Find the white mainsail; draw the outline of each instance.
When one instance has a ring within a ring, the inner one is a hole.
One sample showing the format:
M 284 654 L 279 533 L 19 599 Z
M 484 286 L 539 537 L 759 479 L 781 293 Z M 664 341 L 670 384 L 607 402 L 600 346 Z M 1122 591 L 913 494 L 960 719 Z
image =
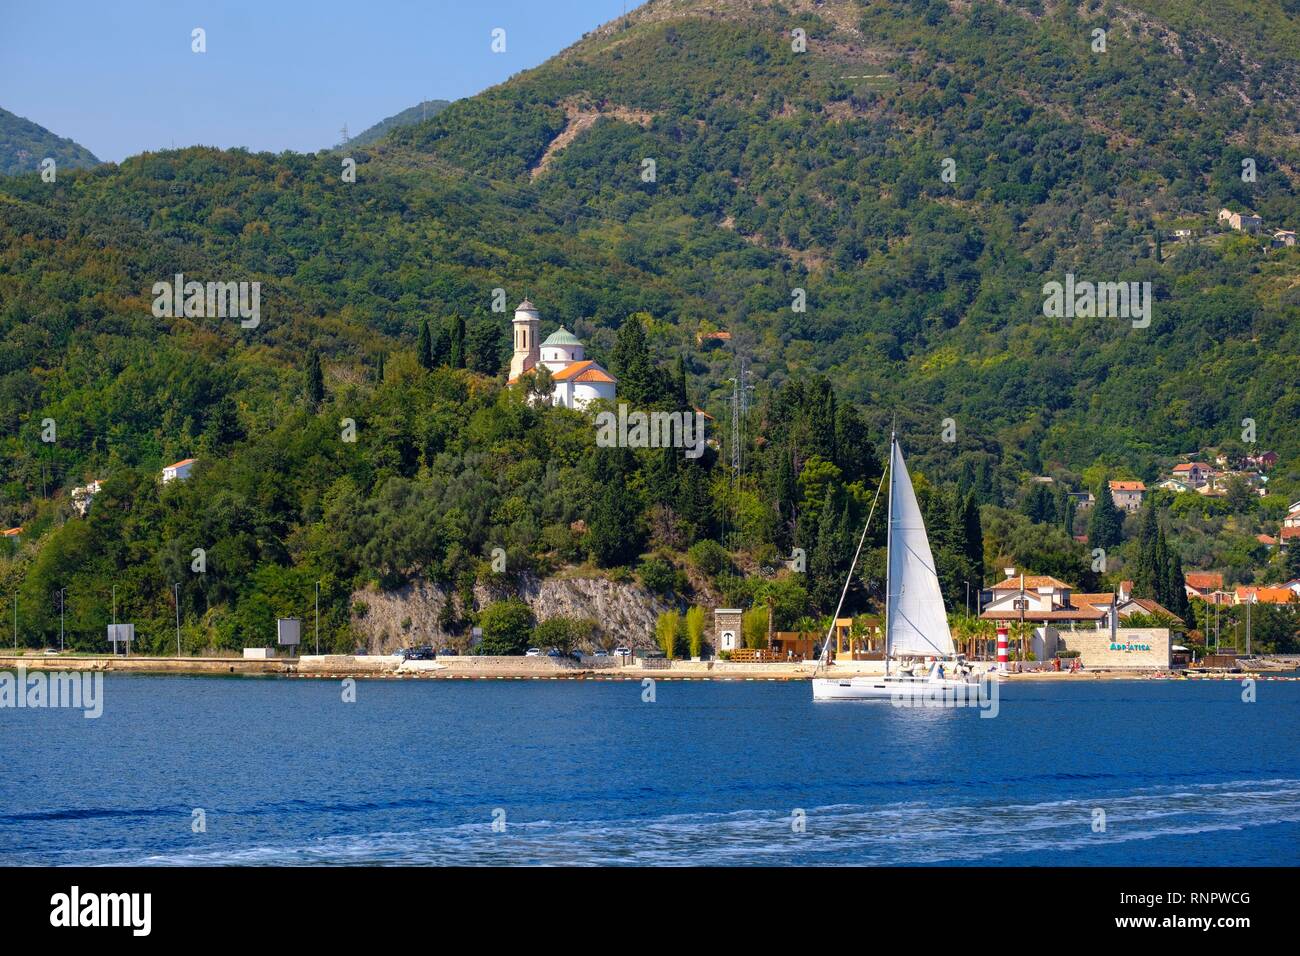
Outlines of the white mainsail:
M 886 629 L 888 654 L 893 657 L 908 656 L 953 657 L 955 649 L 949 629 L 942 595 L 926 530 L 900 448 L 896 440 L 891 442 L 887 616 Z

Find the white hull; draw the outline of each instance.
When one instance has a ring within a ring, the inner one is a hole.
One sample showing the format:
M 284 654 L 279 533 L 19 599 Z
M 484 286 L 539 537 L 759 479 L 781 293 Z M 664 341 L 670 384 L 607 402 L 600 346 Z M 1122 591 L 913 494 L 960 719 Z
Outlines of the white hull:
M 813 700 L 903 700 L 917 698 L 933 699 L 947 693 L 954 695 L 971 693 L 978 686 L 974 680 L 889 675 L 863 675 L 841 678 L 813 678 Z

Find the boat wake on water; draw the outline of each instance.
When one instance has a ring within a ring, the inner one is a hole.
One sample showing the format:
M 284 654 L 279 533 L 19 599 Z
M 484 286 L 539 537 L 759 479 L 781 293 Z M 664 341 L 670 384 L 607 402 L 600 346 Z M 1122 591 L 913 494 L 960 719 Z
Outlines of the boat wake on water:
M 331 836 L 305 843 L 273 844 L 143 855 L 114 851 L 99 862 L 120 865 L 677 865 L 891 865 L 1019 863 L 1018 855 L 1061 854 L 1059 862 L 1069 864 L 1091 849 L 1136 841 L 1164 841 L 1170 852 L 1194 861 L 1198 838 L 1263 826 L 1300 823 L 1300 779 L 1283 779 L 1140 788 L 1079 798 L 1014 804 L 967 802 L 943 807 L 927 801 L 815 806 L 803 811 L 801 831 L 798 813 L 756 810 L 600 820 L 513 822 L 503 834 L 479 823 L 452 827 Z M 1106 809 L 1106 833 L 1097 833 L 1093 825 L 1097 807 Z

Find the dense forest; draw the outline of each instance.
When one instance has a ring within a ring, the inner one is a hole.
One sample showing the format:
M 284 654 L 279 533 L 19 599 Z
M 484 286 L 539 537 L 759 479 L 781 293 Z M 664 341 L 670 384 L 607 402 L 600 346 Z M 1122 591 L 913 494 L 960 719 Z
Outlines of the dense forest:
M 1259 544 L 1300 492 L 1300 253 L 1217 225 L 1220 207 L 1255 211 L 1271 230 L 1300 225 L 1297 12 L 1284 3 L 1228 4 L 1221 14 L 1177 0 L 1122 4 L 882 2 L 652 2 L 535 69 L 365 146 L 307 156 L 196 148 L 142 155 L 42 182 L 35 173 L 0 178 L 0 526 L 24 529 L 0 545 L 0 614 L 20 607 L 20 640 L 34 646 L 58 638 L 60 588 L 74 641 L 99 647 L 114 599 L 155 649 L 173 642 L 173 585 L 179 583 L 183 641 L 190 650 L 258 643 L 277 614 L 308 617 L 319 581 L 330 646 L 351 648 L 352 591 L 426 576 L 465 595 L 502 547 L 512 569 L 544 575 L 577 564 L 689 601 L 699 588 L 748 607 L 772 599 L 782 627 L 832 612 L 894 427 L 912 466 L 951 608 L 1006 562 L 1097 590 L 1133 573 L 1167 596 L 1170 566 L 1224 570 L 1231 581 L 1286 580 L 1295 560 Z M 545 334 L 563 322 L 619 377 L 620 399 L 642 407 L 705 409 L 711 448 L 699 461 L 672 451 L 597 448 L 589 416 L 529 404 L 526 387 L 506 386 L 510 304 L 527 296 L 541 307 Z M 1066 490 L 1103 491 L 1108 478 L 1156 479 L 1174 461 L 1212 448 L 1240 454 L 1246 418 L 1256 447 L 1278 452 L 1265 497 L 1155 494 L 1147 511 L 1101 529 L 1111 561 L 1093 570 L 1091 517 L 1073 512 Z M 1149 328 L 1112 318 L 1046 319 L 1041 287 L 1066 275 L 1150 283 L 1156 299 Z M 260 282 L 261 322 L 152 315 L 152 285 L 180 273 L 197 280 Z M 848 610 L 867 611 L 880 596 L 882 540 L 870 542 Z M 754 387 L 740 421 L 739 473 L 731 438 L 733 379 Z M 72 511 L 69 491 L 93 478 L 105 481 L 86 518 Z M 159 485 L 160 467 L 191 455 L 200 461 L 190 481 Z M 476 608 L 449 601 L 447 627 L 470 627 Z M 560 150 L 550 148 L 572 122 L 588 124 Z M 798 548 L 807 556 L 803 573 L 781 570 Z

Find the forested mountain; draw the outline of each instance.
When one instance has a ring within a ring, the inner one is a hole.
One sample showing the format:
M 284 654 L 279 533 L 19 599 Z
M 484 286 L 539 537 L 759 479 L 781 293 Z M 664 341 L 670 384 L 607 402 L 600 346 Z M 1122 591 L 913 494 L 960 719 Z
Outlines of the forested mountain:
M 382 138 L 396 128 L 421 123 L 436 115 L 450 105 L 450 101 L 434 99 L 425 101 L 382 120 L 358 134 L 350 138 L 349 144 L 354 147 L 371 144 Z
M 1300 248 L 1272 248 L 1267 236 L 1300 225 L 1300 20 L 1288 2 L 1130 0 L 1126 3 L 654 0 L 534 69 L 357 151 L 356 182 L 344 181 L 338 157 L 194 149 L 146 154 L 43 183 L 34 174 L 0 179 L 0 521 L 27 529 L 0 572 L 37 634 L 58 626 L 47 595 L 63 585 L 83 633 L 97 636 L 112 582 L 133 595 L 143 631 L 165 641 L 172 581 L 188 580 L 191 549 L 209 547 L 206 576 L 181 592 L 189 642 L 238 645 L 254 623 L 306 606 L 315 580 L 326 581 L 331 633 L 346 647 L 349 589 L 423 574 L 464 584 L 494 546 L 542 572 L 576 561 L 639 569 L 712 539 L 730 553 L 700 559 L 735 601 L 779 588 L 782 619 L 831 611 L 852 528 L 866 515 L 890 425 L 896 420 L 938 538 L 949 599 L 1005 559 L 1097 588 L 1085 545 L 1022 500 L 1027 476 L 1046 472 L 1095 490 L 1108 477 L 1152 478 L 1176 456 L 1239 442 L 1250 418 L 1258 445 L 1279 453 L 1267 496 L 1220 513 L 1161 514 L 1188 567 L 1234 567 L 1247 580 L 1268 560 L 1253 535 L 1300 493 Z M 563 322 L 620 378 L 620 398 L 671 408 L 699 405 L 715 418 L 720 449 L 695 463 L 658 452 L 595 450 L 591 424 L 571 411 L 533 409 L 504 384 L 510 316 L 492 310 L 496 288 L 539 304 L 546 334 Z M 261 323 L 246 330 L 234 319 L 153 317 L 151 287 L 180 273 L 193 280 L 261 282 Z M 1046 318 L 1043 286 L 1070 273 L 1082 280 L 1150 282 L 1155 299 L 1148 327 L 1113 318 Z M 743 357 L 756 392 L 744 425 L 743 476 L 732 475 L 728 400 Z M 809 578 L 747 576 L 797 547 L 809 553 Z M 93 477 L 108 480 L 86 519 L 68 519 L 67 491 Z M 1221 206 L 1258 213 L 1269 233 L 1248 237 L 1215 223 Z M 193 480 L 159 488 L 156 469 L 188 455 L 201 459 Z M 436 346 L 422 362 L 414 350 L 424 321 Z M 868 606 L 878 551 L 853 608 Z M 967 530 L 983 505 L 982 548 Z M 340 439 L 342 418 L 356 421 L 357 442 Z M 43 420 L 57 422 L 57 442 L 42 442 Z
M 60 137 L 35 123 L 0 108 L 0 176 L 37 171 L 43 158 L 54 158 L 57 169 L 90 168 L 100 161 L 86 149 L 70 139 Z

